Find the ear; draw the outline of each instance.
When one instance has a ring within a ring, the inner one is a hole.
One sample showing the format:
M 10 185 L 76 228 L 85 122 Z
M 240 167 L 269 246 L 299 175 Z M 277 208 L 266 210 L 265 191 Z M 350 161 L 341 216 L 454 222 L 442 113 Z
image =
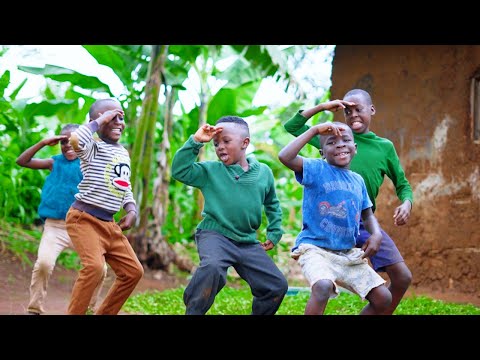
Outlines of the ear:
M 371 108 L 371 115 L 375 115 L 376 111 L 375 107 L 372 103 Z
M 357 145 L 355 142 L 355 156 L 357 153 Z
M 250 143 L 250 139 L 251 138 L 247 137 L 243 140 L 242 147 L 240 148 L 245 149 L 246 149 Z
M 319 152 L 322 158 L 325 159 L 325 157 L 323 153 L 323 150 L 321 149 L 319 149 Z

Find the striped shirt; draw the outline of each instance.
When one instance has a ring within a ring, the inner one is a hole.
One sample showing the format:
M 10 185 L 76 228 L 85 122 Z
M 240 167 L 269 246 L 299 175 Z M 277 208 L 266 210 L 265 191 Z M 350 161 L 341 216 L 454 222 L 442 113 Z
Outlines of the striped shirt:
M 83 179 L 78 186 L 79 192 L 74 196 L 77 200 L 103 209 L 113 214 L 117 212 L 128 203 L 135 205 L 130 182 L 130 158 L 127 150 L 121 145 L 117 143 L 107 143 L 100 139 L 94 139 L 92 134 L 98 130 L 98 124 L 95 120 L 85 125 L 80 126 L 76 131 L 79 141 L 79 150 L 77 154 L 80 159 L 80 167 L 83 174 Z

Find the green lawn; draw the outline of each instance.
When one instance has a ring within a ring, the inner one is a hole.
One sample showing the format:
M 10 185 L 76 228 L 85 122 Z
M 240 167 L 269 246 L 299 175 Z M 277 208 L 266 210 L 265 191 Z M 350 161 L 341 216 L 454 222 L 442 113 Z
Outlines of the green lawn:
M 183 315 L 186 310 L 182 299 L 184 287 L 170 290 L 147 292 L 133 296 L 127 300 L 123 308 L 125 312 L 137 314 Z M 412 296 L 404 298 L 394 314 L 403 315 L 480 315 L 480 308 L 470 305 L 448 303 L 423 296 Z M 248 315 L 251 310 L 252 296 L 248 288 L 242 288 L 238 289 L 226 286 L 217 296 L 211 310 L 206 314 L 217 315 Z M 330 315 L 357 315 L 367 302 L 362 300 L 356 295 L 346 293 L 341 293 L 338 297 L 329 301 L 325 314 Z M 302 315 L 310 292 L 301 291 L 293 295 L 287 295 L 284 299 L 277 314 L 282 315 Z

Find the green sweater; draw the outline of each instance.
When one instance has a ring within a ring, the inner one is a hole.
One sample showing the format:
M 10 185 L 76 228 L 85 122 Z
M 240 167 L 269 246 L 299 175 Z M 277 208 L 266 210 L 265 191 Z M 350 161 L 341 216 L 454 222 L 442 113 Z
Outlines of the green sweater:
M 392 180 L 396 190 L 397 197 L 403 202 L 408 199 L 413 204 L 413 194 L 412 189 L 406 177 L 393 143 L 389 140 L 378 136 L 371 131 L 365 134 L 360 134 L 354 133 L 354 140 L 357 144 L 358 148 L 357 153 L 354 157 L 350 165 L 351 170 L 361 175 L 365 182 L 368 194 L 373 204 L 372 210 L 375 211 L 376 205 L 375 199 L 383 182 L 385 175 Z M 310 126 L 306 125 L 307 119 L 301 115 L 302 109 L 284 124 L 285 129 L 294 136 L 298 136 L 308 130 Z M 320 138 L 316 136 L 308 142 L 320 150 Z
M 191 135 L 186 142 L 176 153 L 172 162 L 172 177 L 181 182 L 200 189 L 205 199 L 204 208 L 202 212 L 203 219 L 198 226 L 199 229 L 216 231 L 229 238 L 238 242 L 253 243 L 257 242 L 256 230 L 260 227 L 262 219 L 262 206 L 264 206 L 268 222 L 267 233 L 267 239 L 277 244 L 283 233 L 281 226 L 282 214 L 279 201 L 275 191 L 273 174 L 270 168 L 251 157 L 247 158 L 250 170 L 246 171 L 238 164 L 227 166 L 219 161 L 209 161 L 195 162 L 200 149 L 205 144 L 196 142 Z

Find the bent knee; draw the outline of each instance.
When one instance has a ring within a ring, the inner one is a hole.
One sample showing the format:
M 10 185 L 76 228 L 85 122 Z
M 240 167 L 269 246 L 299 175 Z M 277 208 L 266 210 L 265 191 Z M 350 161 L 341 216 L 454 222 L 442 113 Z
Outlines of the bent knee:
M 55 261 L 51 259 L 38 259 L 35 265 L 36 270 L 42 273 L 46 273 L 50 274 L 53 270 L 55 265 Z

